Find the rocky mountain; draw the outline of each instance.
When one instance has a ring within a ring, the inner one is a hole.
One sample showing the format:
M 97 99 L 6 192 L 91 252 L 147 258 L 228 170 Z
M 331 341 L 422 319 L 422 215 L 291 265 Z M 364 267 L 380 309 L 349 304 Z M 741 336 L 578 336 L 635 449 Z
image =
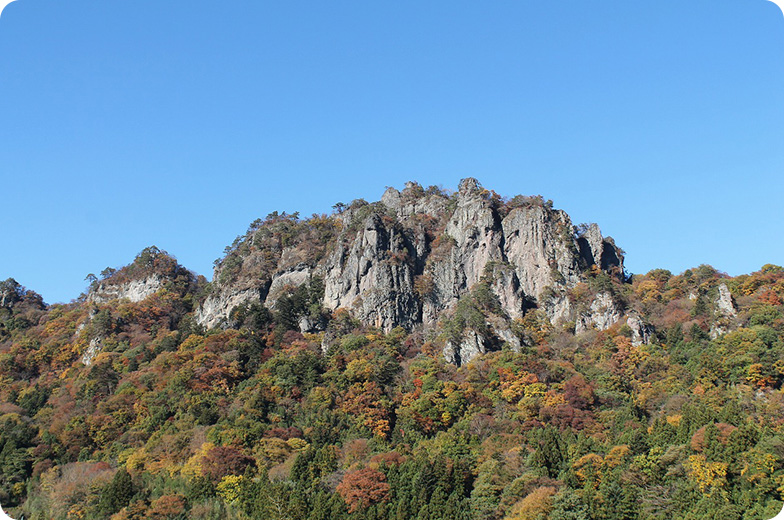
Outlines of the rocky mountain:
M 139 302 L 165 288 L 171 290 L 182 293 L 192 291 L 197 283 L 196 276 L 178 263 L 174 258 L 164 251 L 152 246 L 145 249 L 138 254 L 132 263 L 118 270 L 108 268 L 102 272 L 100 278 L 90 274 L 88 278 L 90 284 L 84 301 L 90 304 L 99 304 L 111 301 L 124 299 L 133 302 Z
M 209 293 L 197 310 L 197 322 L 207 327 L 232 325 L 232 311 L 243 305 L 261 304 L 273 309 L 279 296 L 316 278 L 323 282 L 322 307 L 329 312 L 344 308 L 363 323 L 387 331 L 399 326 L 409 330 L 420 325 L 431 326 L 454 312 L 459 301 L 479 286 L 487 286 L 492 298 L 498 301 L 502 325 L 488 328 L 496 341 L 474 331 L 446 350 L 459 353 L 448 356 L 457 362 L 469 359 L 510 333 L 509 321 L 522 318 L 529 309 L 542 309 L 552 323 L 576 322 L 578 327 L 607 328 L 625 315 L 608 294 L 602 294 L 586 309 L 578 309 L 569 298 L 569 291 L 598 272 L 614 278 L 623 277 L 623 254 L 610 237 L 603 237 L 597 225 L 575 227 L 566 213 L 552 208 L 552 203 L 539 197 L 518 196 L 506 201 L 480 185 L 476 178 L 463 179 L 453 195 L 410 182 L 402 191 L 389 187 L 378 202 L 355 201 L 332 217 L 316 217 L 304 221 L 285 215 L 274 215 L 252 227 L 245 236 L 239 238 L 216 267 Z M 302 319 L 302 332 L 316 332 L 322 325 L 318 320 Z
M 388 332 L 399 326 L 410 332 L 419 328 L 444 332 L 443 354 L 449 362 L 460 365 L 485 352 L 505 347 L 518 351 L 530 341 L 518 325 L 526 315 L 539 314 L 549 323 L 580 333 L 591 329 L 604 330 L 621 321 L 631 328 L 635 344 L 647 343 L 652 331 L 638 312 L 630 308 L 612 291 L 624 278 L 623 253 L 610 237 L 604 237 L 596 224 L 575 226 L 567 214 L 539 196 L 516 196 L 506 199 L 483 187 L 475 178 L 462 179 L 455 193 L 410 182 L 400 191 L 390 186 L 377 203 L 357 199 L 348 205 L 336 204 L 334 214 L 301 219 L 298 214 L 274 213 L 253 223 L 245 235 L 238 237 L 216 264 L 212 283 L 207 285 L 165 253 L 153 247 L 143 250 L 131 264 L 119 270 L 107 268 L 98 278 L 93 275 L 84 302 L 94 306 L 117 300 L 140 302 L 164 289 L 190 295 L 196 323 L 207 329 L 239 327 L 252 309 L 279 312 L 281 299 L 285 300 L 289 320 L 303 332 L 324 332 L 322 347 L 326 352 L 334 335 L 328 330 L 330 317 L 338 310 L 345 310 L 362 324 Z M 725 332 L 731 320 L 725 295 L 719 300 L 723 320 L 715 326 Z M 83 359 L 87 365 L 102 348 L 100 337 L 93 337 Z M 307 295 L 308 304 L 293 305 L 291 299 L 298 292 Z M 483 319 L 466 319 L 476 306 Z
M 575 226 L 564 212 L 539 196 L 502 197 L 467 178 L 455 192 L 409 183 L 401 190 L 389 187 L 378 202 L 337 203 L 331 215 L 272 214 L 255 222 L 226 249 L 209 284 L 156 246 L 143 249 L 128 266 L 91 275 L 87 292 L 68 304 L 45 305 L 41 297 L 10 278 L 0 283 L 0 501 L 16 518 L 71 520 L 302 518 L 311 520 L 588 518 L 598 520 L 660 520 L 665 518 L 763 520 L 781 510 L 784 453 L 784 268 L 769 263 L 754 273 L 731 277 L 705 264 L 676 275 L 664 269 L 630 275 L 623 270 L 623 252 L 593 224 Z

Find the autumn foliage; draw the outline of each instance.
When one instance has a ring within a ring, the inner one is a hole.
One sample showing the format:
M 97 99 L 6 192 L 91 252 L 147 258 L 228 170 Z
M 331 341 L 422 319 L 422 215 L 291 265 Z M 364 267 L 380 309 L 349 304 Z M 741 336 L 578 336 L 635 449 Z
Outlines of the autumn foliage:
M 543 308 L 531 308 L 517 321 L 501 315 L 483 287 L 437 326 L 386 331 L 360 324 L 346 309 L 324 310 L 318 280 L 286 289 L 285 305 L 275 309 L 250 306 L 233 310 L 232 320 L 208 331 L 194 317 L 205 286 L 161 251 L 149 250 L 128 268 L 106 273 L 94 282 L 107 285 L 160 272 L 169 277 L 164 287 L 141 301 L 109 300 L 46 306 L 39 296 L 11 281 L 0 283 L 0 504 L 31 520 L 179 519 L 448 520 L 548 519 L 561 520 L 766 519 L 780 511 L 784 485 L 784 269 L 769 265 L 754 273 L 731 278 L 706 265 L 676 275 L 661 269 L 642 275 L 610 277 L 586 266 L 586 280 L 564 296 L 577 308 L 587 309 L 600 290 L 645 325 L 645 339 L 623 319 L 602 329 L 591 325 L 575 335 L 576 323 L 551 322 Z M 271 268 L 270 255 L 291 246 L 304 260 L 324 254 L 342 223 L 326 216 L 305 220 L 277 213 L 252 226 L 259 242 L 237 241 L 222 260 L 228 277 L 241 280 L 244 261 Z M 458 368 L 444 361 L 443 347 L 459 327 L 489 328 L 502 319 L 518 343 L 495 338 L 489 351 Z M 450 237 L 437 238 L 442 222 L 419 222 L 443 255 L 449 255 Z M 437 287 L 424 275 L 415 282 L 423 299 Z M 720 290 L 731 295 L 732 314 L 715 303 Z M 320 326 L 303 332 L 296 318 L 305 314 Z
M 370 505 L 386 501 L 389 499 L 390 487 L 386 480 L 386 476 L 380 471 L 369 468 L 364 468 L 346 474 L 336 489 L 348 506 L 349 512 L 354 512 L 362 508 L 366 508 Z

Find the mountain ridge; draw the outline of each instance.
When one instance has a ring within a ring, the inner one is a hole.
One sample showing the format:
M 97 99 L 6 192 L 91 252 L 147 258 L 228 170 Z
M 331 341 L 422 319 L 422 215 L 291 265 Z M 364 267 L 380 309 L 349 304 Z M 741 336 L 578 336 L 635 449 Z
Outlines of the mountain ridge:
M 224 257 L 216 260 L 212 283 L 186 269 L 167 253 L 154 246 L 143 249 L 132 263 L 119 269 L 106 268 L 99 277 L 89 274 L 90 287 L 82 297 L 90 305 L 125 299 L 136 303 L 167 287 L 190 297 L 196 323 L 208 329 L 237 327 L 255 304 L 274 311 L 278 300 L 316 281 L 320 301 L 299 309 L 289 318 L 303 332 L 326 332 L 330 314 L 343 308 L 365 325 L 388 331 L 400 326 L 409 331 L 418 326 L 443 328 L 443 317 L 454 318 L 460 301 L 480 285 L 499 306 L 483 326 L 463 327 L 445 343 L 442 353 L 449 362 L 460 365 L 487 351 L 506 347 L 520 351 L 527 338 L 513 332 L 513 325 L 529 311 L 542 309 L 550 323 L 578 333 L 594 328 L 602 331 L 621 321 L 631 329 L 634 344 L 646 343 L 654 331 L 638 311 L 627 307 L 614 295 L 613 283 L 623 283 L 628 275 L 623 268 L 624 253 L 610 237 L 604 237 L 596 223 L 574 226 L 567 214 L 542 197 L 517 195 L 507 199 L 483 187 L 475 178 L 462 178 L 455 193 L 433 186 L 426 189 L 410 180 L 401 191 L 389 186 L 378 202 L 369 203 L 360 198 L 347 205 L 336 203 L 333 214 L 300 219 L 300 215 L 274 212 L 253 222 L 247 231 L 226 248 Z M 576 307 L 572 289 L 599 277 L 603 284 L 588 301 Z M 100 350 L 100 345 L 93 341 L 84 360 L 89 362 Z M 325 336 L 321 349 L 329 349 L 329 334 Z M 733 316 L 725 310 L 726 322 Z
M 224 519 L 279 518 L 318 520 L 518 520 L 525 518 L 601 520 L 762 520 L 780 511 L 784 472 L 784 268 L 770 264 L 751 274 L 730 277 L 704 264 L 676 275 L 662 268 L 631 276 L 623 270 L 623 252 L 594 225 L 575 225 L 541 196 L 503 198 L 467 178 L 454 194 L 409 183 L 401 192 L 390 187 L 379 202 L 336 205 L 334 214 L 301 219 L 297 214 L 273 213 L 257 221 L 224 252 L 212 282 L 185 269 L 174 257 L 154 246 L 143 249 L 128 265 L 89 277 L 89 290 L 72 303 L 46 305 L 40 296 L 10 279 L 0 283 L 0 502 L 18 517 L 64 520 Z
M 324 280 L 323 308 L 330 313 L 345 307 L 363 323 L 388 331 L 397 326 L 409 329 L 417 325 L 433 326 L 443 312 L 452 312 L 461 297 L 488 275 L 493 280 L 491 290 L 509 319 L 521 318 L 528 307 L 542 306 L 552 321 L 576 319 L 565 292 L 586 278 L 582 273 L 598 263 L 597 268 L 616 277 L 623 277 L 623 255 L 611 239 L 605 239 L 595 224 L 578 230 L 563 211 L 552 209 L 552 204 L 539 197 L 517 196 L 506 202 L 471 178 L 463 179 L 453 196 L 432 188 L 428 191 L 410 181 L 402 192 L 389 187 L 378 203 L 355 201 L 333 216 L 333 227 L 319 236 L 321 249 L 311 250 L 313 229 L 303 231 L 311 240 L 298 241 L 298 236 L 289 236 L 287 245 L 280 236 L 300 224 L 309 229 L 311 220 L 299 223 L 284 215 L 273 214 L 233 245 L 226 257 L 217 263 L 209 294 L 197 311 L 197 322 L 209 327 L 228 323 L 231 312 L 239 306 L 260 303 L 272 307 L 282 287 L 301 284 L 315 276 Z M 304 319 L 302 332 L 316 332 L 313 321 Z M 318 224 L 325 228 L 324 217 L 314 217 Z

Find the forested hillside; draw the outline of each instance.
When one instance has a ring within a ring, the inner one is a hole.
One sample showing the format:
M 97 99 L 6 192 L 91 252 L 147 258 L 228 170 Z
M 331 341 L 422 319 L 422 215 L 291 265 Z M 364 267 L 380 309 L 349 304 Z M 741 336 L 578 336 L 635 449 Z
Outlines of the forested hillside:
M 633 275 L 623 269 L 623 252 L 594 225 L 576 225 L 541 197 L 503 197 L 467 178 L 455 193 L 411 183 L 401 192 L 390 188 L 379 203 L 337 204 L 332 215 L 271 214 L 257 221 L 224 252 L 211 283 L 187 270 L 165 251 L 147 247 L 128 266 L 89 276 L 85 294 L 68 304 L 50 305 L 12 279 L 0 283 L 0 504 L 27 519 L 359 519 L 744 520 L 772 518 L 781 508 L 784 491 L 784 268 L 770 264 L 751 274 L 731 278 L 705 264 L 676 275 L 664 269 Z

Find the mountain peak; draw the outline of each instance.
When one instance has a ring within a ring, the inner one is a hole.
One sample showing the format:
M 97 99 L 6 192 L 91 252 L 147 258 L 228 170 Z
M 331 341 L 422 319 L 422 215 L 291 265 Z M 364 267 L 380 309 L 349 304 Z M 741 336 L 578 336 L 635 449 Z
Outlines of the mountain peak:
M 507 320 L 521 317 L 532 307 L 540 307 L 552 322 L 577 321 L 577 310 L 570 304 L 568 291 L 579 283 L 586 281 L 593 266 L 610 277 L 623 278 L 623 256 L 610 238 L 603 238 L 597 225 L 578 231 L 565 212 L 556 210 L 540 196 L 518 196 L 505 200 L 488 191 L 474 178 L 461 179 L 456 196 L 448 196 L 443 190 L 408 182 L 402 192 L 390 186 L 377 203 L 355 201 L 336 215 L 315 219 L 269 219 L 238 240 L 216 269 L 215 282 L 199 310 L 197 320 L 205 326 L 230 325 L 232 312 L 237 306 L 259 304 L 273 309 L 279 296 L 316 278 L 324 282 L 319 304 L 329 313 L 343 308 L 365 324 L 388 331 L 399 326 L 410 329 L 418 325 L 432 325 L 455 312 L 459 301 L 481 284 L 487 285 L 490 295 L 499 301 L 499 314 Z M 618 308 L 611 313 L 616 321 L 624 315 Z M 313 233 L 316 223 L 329 231 Z
M 90 282 L 87 297 L 87 302 L 102 303 L 112 300 L 127 299 L 134 302 L 140 301 L 155 293 L 167 285 L 178 281 L 182 285 L 190 285 L 195 279 L 194 275 L 178 263 L 176 259 L 167 252 L 155 246 L 151 246 L 142 250 L 131 263 L 119 269 L 107 268 L 101 272 L 101 278 L 91 274 L 87 278 Z

